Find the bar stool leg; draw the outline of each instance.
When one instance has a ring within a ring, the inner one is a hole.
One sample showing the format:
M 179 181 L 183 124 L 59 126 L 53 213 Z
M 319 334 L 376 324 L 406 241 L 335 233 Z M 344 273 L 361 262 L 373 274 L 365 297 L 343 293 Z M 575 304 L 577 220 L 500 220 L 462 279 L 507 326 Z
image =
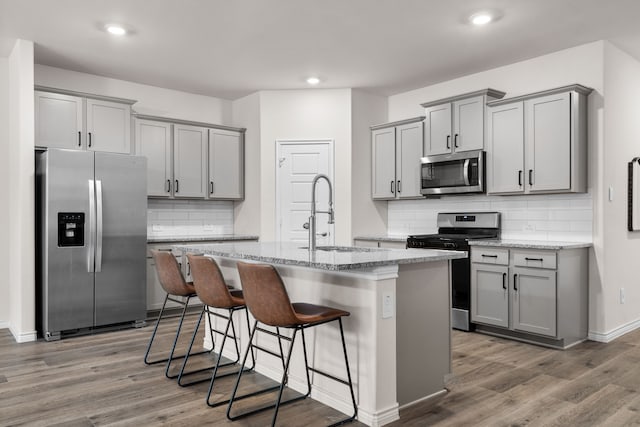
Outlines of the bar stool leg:
M 159 360 L 155 361 L 148 361 L 148 357 L 153 343 L 158 329 L 158 327 L 163 315 L 165 307 L 169 297 L 169 294 L 166 294 L 163 305 L 161 309 L 149 342 L 147 348 L 144 358 L 144 362 L 146 365 L 150 365 L 165 362 L 168 360 L 166 359 Z
M 349 418 L 339 421 L 328 427 L 333 427 L 347 423 L 352 421 L 356 419 L 357 413 L 357 405 L 353 388 L 353 386 L 348 359 L 344 334 L 342 322 L 342 318 L 338 318 L 341 339 L 347 374 L 348 382 L 349 387 L 354 411 L 353 415 Z

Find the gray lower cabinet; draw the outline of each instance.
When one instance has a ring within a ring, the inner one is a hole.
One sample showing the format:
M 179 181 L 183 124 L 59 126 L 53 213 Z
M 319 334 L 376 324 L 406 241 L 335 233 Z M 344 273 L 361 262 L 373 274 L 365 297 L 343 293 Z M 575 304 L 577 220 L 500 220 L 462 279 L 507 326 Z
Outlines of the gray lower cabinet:
M 565 348 L 587 338 L 588 257 L 587 248 L 551 250 L 473 246 L 471 250 L 471 320 L 479 331 L 559 348 Z

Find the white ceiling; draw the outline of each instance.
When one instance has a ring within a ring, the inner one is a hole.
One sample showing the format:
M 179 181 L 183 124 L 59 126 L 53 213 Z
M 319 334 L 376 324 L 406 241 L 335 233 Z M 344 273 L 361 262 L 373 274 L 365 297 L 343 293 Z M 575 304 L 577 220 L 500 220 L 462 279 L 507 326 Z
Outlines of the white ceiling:
M 229 99 L 235 99 L 258 90 L 306 88 L 305 78 L 311 74 L 321 77 L 323 88 L 357 88 L 386 95 L 402 92 L 600 39 L 608 39 L 640 60 L 640 0 L 108 0 L 0 0 L 0 56 L 8 56 L 16 37 L 34 41 L 36 63 L 147 84 Z M 465 22 L 468 15 L 480 9 L 494 9 L 502 14 L 501 20 L 484 27 L 472 27 Z M 131 29 L 132 35 L 115 39 L 102 30 L 106 22 L 119 22 Z

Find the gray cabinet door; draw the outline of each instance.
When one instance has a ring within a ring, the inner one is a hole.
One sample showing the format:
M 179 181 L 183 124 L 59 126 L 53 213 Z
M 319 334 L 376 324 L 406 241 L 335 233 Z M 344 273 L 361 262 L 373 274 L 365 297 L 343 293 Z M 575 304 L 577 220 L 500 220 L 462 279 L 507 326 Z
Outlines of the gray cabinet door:
M 174 124 L 174 168 L 173 193 L 175 198 L 204 198 L 206 195 L 206 170 L 207 158 L 206 154 L 207 148 L 208 129 L 201 127 Z
M 171 124 L 157 121 L 136 119 L 135 124 L 135 150 L 136 154 L 147 158 L 147 195 L 155 197 L 170 197 L 172 188 L 171 171 L 171 158 L 172 154 L 171 141 Z
M 484 119 L 485 99 L 484 95 L 471 98 L 463 99 L 453 103 L 453 150 L 456 152 L 461 152 L 473 150 L 480 150 L 484 149 Z
M 556 315 L 556 304 L 557 298 L 556 287 L 556 270 L 549 270 L 514 267 L 512 271 L 513 275 L 512 322 L 512 329 L 555 337 L 557 320 Z
M 524 129 L 523 106 L 522 102 L 488 108 L 488 138 L 487 157 L 488 193 L 497 194 L 522 193 L 524 189 L 525 178 L 524 173 Z
M 241 133 L 232 131 L 213 129 L 209 129 L 209 138 L 208 193 L 209 199 L 242 199 L 244 196 L 244 185 L 243 181 L 244 171 L 244 160 L 243 137 Z
M 45 147 L 56 148 L 81 149 L 85 147 L 85 143 L 83 133 L 83 98 L 67 95 L 37 91 L 35 93 L 35 145 Z
M 570 92 L 541 97 L 525 101 L 526 159 L 526 185 L 529 192 L 543 191 L 541 192 L 571 190 L 571 145 Z
M 424 156 L 450 153 L 452 150 L 452 144 L 453 144 L 451 132 L 452 128 L 452 109 L 450 103 L 440 105 L 426 108 L 425 113 L 424 154 Z
M 396 127 L 396 193 L 398 198 L 420 198 L 421 180 L 421 165 L 420 158 L 422 157 L 423 143 L 423 122 L 418 122 Z
M 131 115 L 131 109 L 130 105 L 101 100 L 86 99 L 87 129 L 87 149 L 95 151 L 129 154 L 131 153 L 131 137 L 130 133 Z
M 471 320 L 472 322 L 503 327 L 507 328 L 509 325 L 509 298 L 508 273 L 508 267 L 474 263 L 471 264 Z
M 395 157 L 396 153 L 395 144 L 395 128 L 391 127 L 372 131 L 372 199 L 394 199 L 396 191 L 396 172 L 395 170 L 396 166 Z

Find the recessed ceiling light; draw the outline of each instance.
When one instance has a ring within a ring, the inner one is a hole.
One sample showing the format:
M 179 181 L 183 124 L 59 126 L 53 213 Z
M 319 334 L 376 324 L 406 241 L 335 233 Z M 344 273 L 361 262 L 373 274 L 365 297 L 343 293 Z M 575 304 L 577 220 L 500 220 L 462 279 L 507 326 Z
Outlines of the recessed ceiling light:
M 479 12 L 474 14 L 469 17 L 469 21 L 474 25 L 479 26 L 485 25 L 493 21 L 493 17 L 490 13 L 486 12 Z
M 126 29 L 121 26 L 114 24 L 109 24 L 105 26 L 106 31 L 113 35 L 120 36 L 124 35 L 127 33 Z
M 317 77 L 310 77 L 306 79 L 306 82 L 311 85 L 316 85 L 320 83 L 320 79 Z

